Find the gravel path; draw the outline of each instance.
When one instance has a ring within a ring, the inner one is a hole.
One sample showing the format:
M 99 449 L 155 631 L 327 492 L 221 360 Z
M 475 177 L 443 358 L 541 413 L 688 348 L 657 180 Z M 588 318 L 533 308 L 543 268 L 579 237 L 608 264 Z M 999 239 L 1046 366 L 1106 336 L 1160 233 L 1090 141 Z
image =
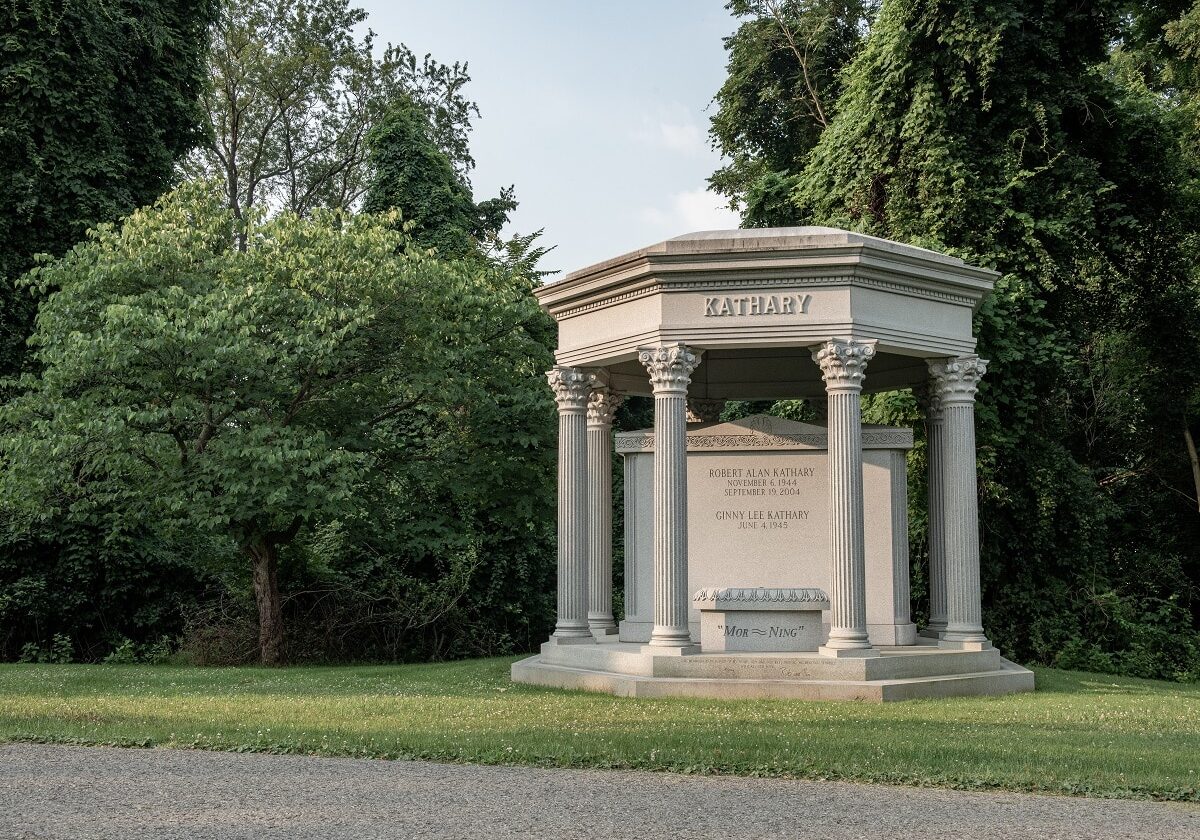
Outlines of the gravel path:
M 136 838 L 142 840 L 229 838 L 509 838 L 723 838 L 921 838 L 1196 838 L 1200 837 L 1200 806 L 987 793 L 973 793 L 865 785 L 604 771 L 586 771 L 178 751 L 0 745 L 0 838 Z

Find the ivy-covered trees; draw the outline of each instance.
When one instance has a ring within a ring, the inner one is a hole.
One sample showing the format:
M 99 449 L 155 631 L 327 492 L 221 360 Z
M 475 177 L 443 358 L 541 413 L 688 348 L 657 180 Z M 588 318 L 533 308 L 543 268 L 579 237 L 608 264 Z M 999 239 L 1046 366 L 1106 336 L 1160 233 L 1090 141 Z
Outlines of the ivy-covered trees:
M 730 161 L 709 179 L 713 188 L 743 208 L 746 225 L 758 226 L 787 223 L 789 196 L 805 158 L 835 114 L 842 87 L 841 72 L 859 50 L 868 25 L 878 7 L 878 0 L 730 0 L 726 7 L 744 23 L 724 41 L 728 55 L 728 77 L 713 99 L 719 107 L 712 119 L 711 134 L 714 144 Z
M 479 243 L 495 238 L 507 220 L 508 213 L 517 206 L 509 189 L 501 197 L 476 204 L 468 185 L 455 169 L 448 155 L 434 144 L 432 126 L 423 111 L 407 99 L 402 99 L 386 112 L 367 136 L 371 173 L 362 209 L 368 212 L 398 210 L 407 230 L 421 246 L 435 249 L 443 257 L 461 257 L 475 251 Z
M 793 175 L 760 222 L 752 189 L 745 194 L 749 222 L 834 224 L 941 250 L 1000 269 L 1005 275 L 979 317 L 980 353 L 993 361 L 980 396 L 979 419 L 986 621 L 999 642 L 1021 659 L 1176 677 L 1200 672 L 1200 637 L 1195 630 L 1200 604 L 1200 530 L 1184 432 L 1197 424 L 1194 403 L 1200 368 L 1185 362 L 1200 341 L 1195 229 L 1194 159 L 1179 136 L 1185 104 L 1129 84 L 1109 50 L 1123 35 L 1119 3 L 886 0 L 859 52 L 845 68 L 835 114 L 815 145 L 795 156 Z
M 86 0 L 14 0 L 0 10 L 0 130 L 0 196 L 0 371 L 11 372 L 20 364 L 33 310 L 28 294 L 14 290 L 13 280 L 32 266 L 35 253 L 61 254 L 82 237 L 89 225 L 114 220 L 159 196 L 170 184 L 175 164 L 200 138 L 201 118 L 198 97 L 204 78 L 208 23 L 216 15 L 216 4 L 207 0 L 187 3 L 170 0 L 121 0 L 100 4 Z

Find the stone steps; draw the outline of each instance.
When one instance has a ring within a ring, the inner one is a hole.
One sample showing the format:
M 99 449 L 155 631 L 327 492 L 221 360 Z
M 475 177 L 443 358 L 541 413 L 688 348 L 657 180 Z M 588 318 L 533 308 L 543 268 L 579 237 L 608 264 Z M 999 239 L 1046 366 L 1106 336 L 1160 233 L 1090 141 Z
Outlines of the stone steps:
M 1033 672 L 1005 660 L 993 651 L 987 651 L 994 656 L 996 667 L 989 670 L 888 679 L 804 678 L 765 678 L 694 676 L 656 676 L 612 671 L 554 663 L 539 655 L 512 664 L 513 681 L 551 687 L 601 692 L 627 697 L 698 697 L 724 699 L 858 700 L 868 702 L 884 702 L 913 699 L 1000 694 L 1034 690 Z M 703 657 L 645 657 L 650 659 L 697 660 Z

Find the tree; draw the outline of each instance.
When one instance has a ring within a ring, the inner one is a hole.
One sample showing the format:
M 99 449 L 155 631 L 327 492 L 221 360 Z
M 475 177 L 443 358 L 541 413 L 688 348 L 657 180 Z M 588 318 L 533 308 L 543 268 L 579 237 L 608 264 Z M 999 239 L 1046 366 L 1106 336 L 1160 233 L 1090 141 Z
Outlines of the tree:
M 432 128 L 423 112 L 409 101 L 405 100 L 388 111 L 367 136 L 371 174 L 363 208 L 367 213 L 397 209 L 410 234 L 421 246 L 435 248 L 444 257 L 460 257 L 472 252 L 482 241 L 495 240 L 516 204 L 511 189 L 505 190 L 500 197 L 476 205 L 469 187 L 455 170 L 450 159 L 432 140 Z
M 202 95 L 209 141 L 189 160 L 189 174 L 219 176 L 227 189 L 227 203 L 239 221 L 256 208 L 285 209 L 304 216 L 319 207 L 350 209 L 361 199 L 368 177 L 366 135 L 391 101 L 406 97 L 427 115 L 435 141 L 464 179 L 473 165 L 466 138 L 477 106 L 462 96 L 461 89 L 470 80 L 465 64 L 442 65 L 427 55 L 420 64 L 407 47 L 388 45 L 380 59 L 373 58 L 374 36 L 371 32 L 357 40 L 353 30 L 366 20 L 366 12 L 349 6 L 349 0 L 229 0 L 212 30 L 213 47 L 209 59 L 210 82 Z
M 6 151 L 0 160 L 0 353 L 0 371 L 11 372 L 20 366 L 34 308 L 27 294 L 15 292 L 11 282 L 32 266 L 35 253 L 61 254 L 82 237 L 89 225 L 114 220 L 153 200 L 170 185 L 176 160 L 199 140 L 201 115 L 197 102 L 204 75 L 208 24 L 216 15 L 216 2 L 177 3 L 158 0 L 119 0 L 115 2 L 16 0 L 0 10 L 0 90 L 0 147 Z
M 1183 437 L 1184 409 L 1197 384 L 1197 367 L 1176 364 L 1200 342 L 1194 246 L 1187 233 L 1196 208 L 1184 185 L 1191 178 L 1171 99 L 1130 88 L 1113 67 L 1110 50 L 1123 33 L 1118 3 L 886 0 L 862 48 L 846 68 L 835 115 L 815 146 L 793 165 L 797 175 L 776 211 L 791 222 L 843 226 L 940 250 L 1001 270 L 1004 276 L 977 319 L 981 354 L 993 360 L 978 405 L 985 619 L 1000 644 L 1022 659 L 1156 676 L 1183 676 L 1200 671 L 1200 639 L 1195 630 L 1200 540 Z M 917 421 L 909 396 L 874 401 L 868 410 Z
M 727 79 L 713 99 L 719 107 L 709 132 L 715 147 L 731 160 L 709 179 L 713 189 L 729 198 L 732 206 L 743 210 L 748 226 L 788 224 L 791 205 L 787 198 L 806 157 L 834 115 L 841 88 L 840 70 L 854 57 L 878 5 L 877 0 L 730 0 L 725 7 L 744 22 L 723 42 L 728 53 Z
M 268 221 L 234 218 L 218 185 L 192 183 L 130 216 L 121 227 L 102 226 L 63 258 L 37 267 L 26 282 L 47 293 L 32 341 L 43 374 L 24 377 L 21 394 L 2 410 L 0 493 L 32 523 L 57 515 L 111 529 L 126 521 L 155 522 L 178 533 L 223 534 L 235 542 L 253 570 L 263 664 L 280 661 L 283 641 L 278 583 L 279 553 L 305 529 L 357 515 L 361 489 L 376 480 L 381 466 L 405 457 L 396 436 L 417 433 L 428 419 L 450 423 L 475 410 L 470 381 L 461 371 L 476 369 L 491 351 L 479 328 L 529 314 L 522 301 L 499 291 L 477 263 L 436 260 L 410 248 L 391 217 L 315 210 L 307 220 L 287 211 Z M 248 248 L 237 247 L 236 231 L 246 231 Z M 542 394 L 547 425 L 553 412 Z M 520 321 L 501 326 L 510 334 Z

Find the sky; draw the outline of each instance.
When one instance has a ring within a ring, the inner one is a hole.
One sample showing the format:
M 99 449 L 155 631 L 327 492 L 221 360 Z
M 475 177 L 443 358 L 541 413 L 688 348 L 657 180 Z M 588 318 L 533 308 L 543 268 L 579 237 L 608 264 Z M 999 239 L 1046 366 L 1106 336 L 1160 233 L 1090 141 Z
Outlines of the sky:
M 528 233 L 544 227 L 543 245 L 556 247 L 541 263 L 542 269 L 566 272 L 690 231 L 738 227 L 738 217 L 719 195 L 706 191 L 706 180 L 721 163 L 707 138 L 712 98 L 725 78 L 723 40 L 736 26 L 721 0 L 556 0 L 355 0 L 369 13 L 368 26 L 377 33 L 377 43 L 403 42 L 419 56 L 429 53 L 441 63 L 468 62 L 472 81 L 464 93 L 481 108 L 470 142 L 477 165 L 471 176 L 476 200 L 495 197 L 503 186 L 514 185 L 519 206 L 506 233 Z

